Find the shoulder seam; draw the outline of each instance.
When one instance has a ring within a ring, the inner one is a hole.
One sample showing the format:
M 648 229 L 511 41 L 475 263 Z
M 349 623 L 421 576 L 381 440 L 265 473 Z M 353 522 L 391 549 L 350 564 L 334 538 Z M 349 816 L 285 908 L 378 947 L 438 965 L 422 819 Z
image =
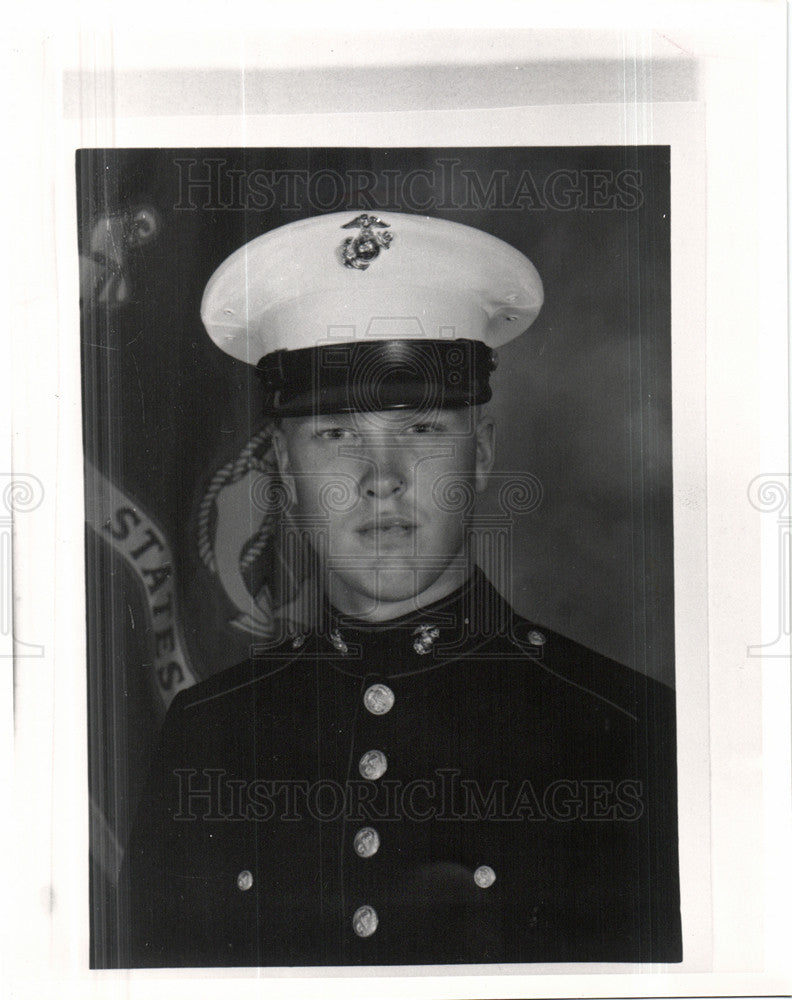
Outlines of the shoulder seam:
M 184 706 L 183 711 L 200 706 L 209 702 L 231 694 L 257 683 L 263 680 L 274 676 L 293 664 L 299 657 L 299 653 L 295 653 L 295 655 L 276 668 L 256 677 L 217 692 L 195 700 Z
M 604 696 L 595 690 L 570 678 L 563 674 L 551 668 L 538 657 L 529 657 L 535 664 L 547 673 L 569 685 L 590 695 L 620 712 L 635 722 L 639 721 L 638 717 L 628 709 Z M 573 642 L 544 627 L 532 625 L 533 626 L 554 639 L 561 639 L 568 642 Z M 510 642 L 524 653 L 520 643 L 510 636 Z M 530 621 L 519 616 L 514 616 L 519 618 L 526 625 L 531 625 Z
M 638 722 L 638 717 L 627 709 L 586 686 L 574 681 L 537 660 L 536 662 L 539 667 L 549 674 L 563 681 L 567 684 L 588 694 L 604 703 L 609 705 L 617 710 L 635 722 Z

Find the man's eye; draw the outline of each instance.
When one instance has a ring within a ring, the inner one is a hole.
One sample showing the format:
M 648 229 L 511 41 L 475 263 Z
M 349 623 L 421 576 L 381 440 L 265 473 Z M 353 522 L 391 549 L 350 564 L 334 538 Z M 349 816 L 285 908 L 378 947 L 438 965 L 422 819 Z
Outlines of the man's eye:
M 334 427 L 332 428 L 327 428 L 317 431 L 316 436 L 325 440 L 340 440 L 354 437 L 354 431 L 344 428 Z
M 415 434 L 421 434 L 436 433 L 442 430 L 440 425 L 433 423 L 419 423 L 410 426 L 408 429 L 408 433 Z

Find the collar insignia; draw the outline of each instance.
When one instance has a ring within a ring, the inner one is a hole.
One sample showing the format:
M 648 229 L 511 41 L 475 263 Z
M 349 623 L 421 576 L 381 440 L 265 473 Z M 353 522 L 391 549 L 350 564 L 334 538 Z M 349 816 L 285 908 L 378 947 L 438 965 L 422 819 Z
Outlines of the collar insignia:
M 427 655 L 431 649 L 434 642 L 440 635 L 439 629 L 435 626 L 427 625 L 422 625 L 414 630 L 413 635 L 414 636 L 413 647 L 416 653 L 420 655 Z

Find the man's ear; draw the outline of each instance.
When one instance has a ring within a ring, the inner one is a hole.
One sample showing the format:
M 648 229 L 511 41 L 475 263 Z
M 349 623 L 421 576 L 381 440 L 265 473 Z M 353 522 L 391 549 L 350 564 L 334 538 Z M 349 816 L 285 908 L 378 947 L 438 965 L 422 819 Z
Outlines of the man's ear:
M 492 418 L 484 415 L 478 422 L 476 429 L 475 487 L 477 492 L 481 492 L 486 488 L 488 474 L 491 470 L 494 463 L 495 433 L 495 425 Z
M 276 460 L 279 475 L 288 493 L 291 504 L 296 504 L 296 492 L 294 478 L 291 473 L 291 464 L 288 447 L 288 443 L 281 427 L 277 427 L 273 430 L 271 438 Z

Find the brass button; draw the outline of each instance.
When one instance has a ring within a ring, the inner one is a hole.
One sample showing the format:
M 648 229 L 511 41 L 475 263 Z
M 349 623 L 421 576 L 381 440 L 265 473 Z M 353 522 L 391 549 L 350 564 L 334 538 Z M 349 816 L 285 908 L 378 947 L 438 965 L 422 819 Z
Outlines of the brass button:
M 362 776 L 370 780 L 376 780 L 382 776 L 387 770 L 387 759 L 384 753 L 378 750 L 372 750 L 363 754 L 359 762 L 359 771 Z
M 354 837 L 353 846 L 357 855 L 362 858 L 367 858 L 376 854 L 380 846 L 380 839 L 379 835 L 375 829 L 370 827 L 364 827 L 359 830 Z
M 378 925 L 378 916 L 374 908 L 367 905 L 358 908 L 353 915 L 352 921 L 354 932 L 360 937 L 366 938 L 374 934 Z
M 236 881 L 238 889 L 241 891 L 247 891 L 253 886 L 253 877 L 251 872 L 247 870 L 243 870 L 239 874 Z
M 480 888 L 487 888 L 491 886 L 497 878 L 494 871 L 489 865 L 482 865 L 477 868 L 473 877 L 476 885 Z
M 383 715 L 389 712 L 393 707 L 395 700 L 395 696 L 392 690 L 386 684 L 373 684 L 365 691 L 363 699 L 365 706 L 369 712 L 375 715 Z

